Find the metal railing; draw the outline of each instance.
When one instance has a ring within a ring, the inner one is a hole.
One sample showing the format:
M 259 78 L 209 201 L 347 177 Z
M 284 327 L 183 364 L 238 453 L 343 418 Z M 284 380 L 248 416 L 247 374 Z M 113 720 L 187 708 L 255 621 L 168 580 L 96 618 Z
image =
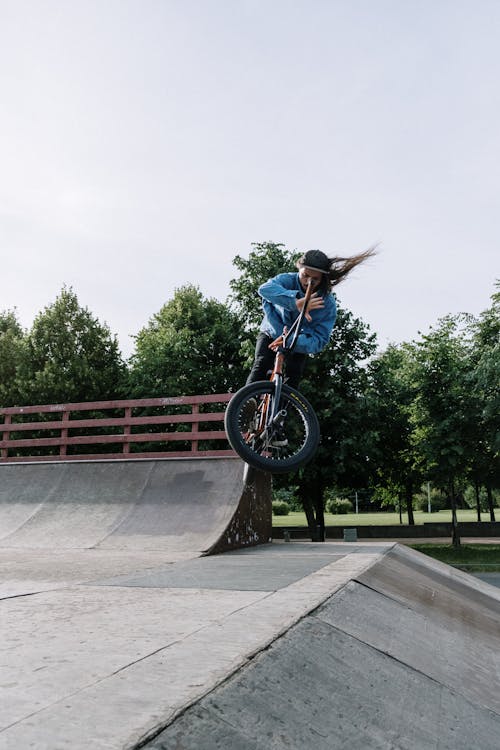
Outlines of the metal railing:
M 121 400 L 0 408 L 0 464 L 21 461 L 33 461 L 205 457 L 224 457 L 237 455 L 229 447 L 224 427 L 224 408 L 232 393 L 129 400 Z

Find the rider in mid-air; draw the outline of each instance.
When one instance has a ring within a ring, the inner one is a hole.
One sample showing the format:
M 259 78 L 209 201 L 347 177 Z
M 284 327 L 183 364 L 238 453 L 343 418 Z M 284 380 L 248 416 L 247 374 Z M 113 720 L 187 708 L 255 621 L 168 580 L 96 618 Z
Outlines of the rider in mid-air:
M 270 279 L 259 287 L 258 292 L 262 299 L 264 314 L 256 344 L 254 362 L 246 384 L 267 379 L 273 368 L 275 352 L 282 343 L 284 328 L 289 329 L 303 306 L 307 284 L 311 282 L 312 294 L 300 333 L 293 351 L 287 357 L 287 384 L 297 389 L 303 373 L 308 354 L 315 354 L 323 350 L 328 343 L 336 320 L 337 310 L 335 296 L 332 292 L 332 288 L 342 281 L 355 267 L 374 254 L 374 247 L 363 252 L 347 258 L 335 257 L 330 258 L 320 250 L 308 250 L 297 262 L 297 272 L 282 273 Z

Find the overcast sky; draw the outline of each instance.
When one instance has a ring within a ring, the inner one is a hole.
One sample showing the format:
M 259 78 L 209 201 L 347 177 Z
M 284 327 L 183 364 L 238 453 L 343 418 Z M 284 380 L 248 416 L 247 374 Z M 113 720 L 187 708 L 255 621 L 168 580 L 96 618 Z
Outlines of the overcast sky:
M 415 338 L 445 314 L 466 311 L 476 314 L 489 306 L 499 268 L 500 208 L 500 0 L 0 0 L 0 310 L 16 308 L 22 326 L 30 327 L 36 314 L 55 300 L 63 285 L 72 286 L 80 302 L 117 334 L 125 356 L 133 350 L 132 338 L 183 283 L 195 283 L 204 295 L 225 301 L 236 270 L 231 264 L 235 254 L 248 255 L 252 242 L 283 242 L 289 250 L 321 249 L 329 254 L 354 253 L 379 240 L 381 253 L 338 288 L 339 301 L 373 328 L 381 346 Z

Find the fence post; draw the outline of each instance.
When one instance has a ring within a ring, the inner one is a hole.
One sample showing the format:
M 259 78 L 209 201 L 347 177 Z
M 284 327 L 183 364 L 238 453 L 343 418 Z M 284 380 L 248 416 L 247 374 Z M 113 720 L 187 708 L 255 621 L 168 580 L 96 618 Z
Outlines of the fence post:
M 191 451 L 196 452 L 198 451 L 198 440 L 192 440 L 191 445 Z M 191 431 L 194 432 L 198 432 L 199 428 L 199 423 L 198 421 L 192 422 L 192 426 Z M 196 403 L 192 405 L 192 414 L 199 414 L 199 405 L 200 404 Z
M 2 448 L 1 453 L 1 458 L 5 460 L 8 456 L 8 448 L 6 447 L 7 448 Z M 11 423 L 11 415 L 6 413 L 4 423 L 6 425 L 10 425 Z M 4 432 L 3 433 L 3 439 L 5 440 L 9 440 L 10 436 L 10 431 L 6 431 Z
M 124 416 L 128 423 L 124 425 L 123 433 L 128 439 L 124 441 L 122 448 L 123 454 L 130 454 L 130 442 L 131 428 L 130 421 L 132 414 L 132 407 L 125 407 L 124 412 Z
M 67 448 L 68 428 L 61 428 L 60 433 L 61 441 L 59 453 L 60 456 L 67 456 Z M 62 416 L 62 421 L 64 422 L 69 421 L 70 411 L 63 411 Z

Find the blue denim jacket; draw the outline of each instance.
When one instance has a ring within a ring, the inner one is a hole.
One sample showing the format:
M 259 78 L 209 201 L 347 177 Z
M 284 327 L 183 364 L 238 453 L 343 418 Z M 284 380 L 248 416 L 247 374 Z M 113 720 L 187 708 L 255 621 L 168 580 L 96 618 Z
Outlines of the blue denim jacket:
M 282 273 L 269 280 L 259 287 L 258 292 L 263 301 L 264 318 L 261 325 L 260 330 L 274 339 L 281 335 L 285 324 L 289 329 L 299 313 L 296 306 L 296 299 L 305 296 L 300 284 L 298 273 Z M 324 298 L 325 307 L 311 311 L 311 323 L 304 318 L 295 349 L 297 353 L 315 354 L 323 350 L 328 343 L 336 320 L 337 313 L 336 302 L 334 294 L 327 294 Z

